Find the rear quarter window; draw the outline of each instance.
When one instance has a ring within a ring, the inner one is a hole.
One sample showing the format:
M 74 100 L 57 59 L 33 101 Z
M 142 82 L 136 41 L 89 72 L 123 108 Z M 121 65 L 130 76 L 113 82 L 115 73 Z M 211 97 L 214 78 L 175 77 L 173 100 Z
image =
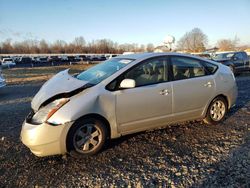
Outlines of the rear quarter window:
M 217 71 L 218 67 L 217 65 L 211 63 L 205 62 L 203 60 L 202 64 L 205 66 L 206 70 L 207 71 L 209 75 L 213 74 Z

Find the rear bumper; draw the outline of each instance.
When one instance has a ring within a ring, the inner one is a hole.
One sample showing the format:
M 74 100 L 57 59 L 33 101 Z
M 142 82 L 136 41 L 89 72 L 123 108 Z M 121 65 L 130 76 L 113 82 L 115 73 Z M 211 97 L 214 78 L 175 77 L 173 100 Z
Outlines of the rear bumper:
M 235 84 L 233 88 L 231 88 L 231 89 L 228 93 L 228 101 L 229 105 L 228 103 L 228 109 L 232 108 L 236 103 L 236 102 L 238 95 L 238 88 L 236 84 Z
M 33 154 L 40 157 L 45 156 L 61 154 L 65 154 L 67 152 L 66 145 L 66 140 L 67 134 L 69 129 L 73 123 L 74 122 L 70 122 L 62 125 L 54 126 L 44 123 L 40 125 L 36 125 L 30 124 L 25 121 L 23 124 L 21 132 L 21 140 L 23 143 L 25 145 L 30 149 Z

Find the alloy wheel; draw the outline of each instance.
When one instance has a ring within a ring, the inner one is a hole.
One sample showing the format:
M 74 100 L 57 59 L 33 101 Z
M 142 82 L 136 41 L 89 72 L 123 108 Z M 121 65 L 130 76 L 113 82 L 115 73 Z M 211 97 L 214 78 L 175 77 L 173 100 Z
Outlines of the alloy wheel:
M 216 121 L 220 121 L 224 116 L 226 112 L 226 107 L 223 101 L 219 100 L 216 100 L 212 105 L 210 109 L 210 116 L 212 119 L 212 120 Z
M 100 145 L 102 138 L 102 136 L 100 128 L 94 124 L 88 123 L 90 124 L 85 124 L 79 127 L 75 133 L 73 140 L 73 144 L 77 152 L 78 151 L 80 153 L 88 153 L 94 150 Z

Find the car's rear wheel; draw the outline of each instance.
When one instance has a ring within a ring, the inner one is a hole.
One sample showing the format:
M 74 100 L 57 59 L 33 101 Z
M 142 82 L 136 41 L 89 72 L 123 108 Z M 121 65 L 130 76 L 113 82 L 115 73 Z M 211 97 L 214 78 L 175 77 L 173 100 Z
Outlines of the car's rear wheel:
M 227 113 L 228 106 L 227 102 L 224 97 L 216 97 L 210 104 L 208 108 L 206 116 L 204 120 L 205 123 L 210 124 L 214 124 L 214 125 L 219 123 L 219 122 L 223 121 Z
M 70 130 L 67 137 L 67 148 L 68 152 L 74 156 L 80 156 L 78 155 L 84 156 L 93 155 L 99 152 L 102 148 L 106 140 L 107 136 L 107 130 L 103 122 L 97 119 L 92 118 L 88 118 L 86 119 L 80 120 L 76 122 Z

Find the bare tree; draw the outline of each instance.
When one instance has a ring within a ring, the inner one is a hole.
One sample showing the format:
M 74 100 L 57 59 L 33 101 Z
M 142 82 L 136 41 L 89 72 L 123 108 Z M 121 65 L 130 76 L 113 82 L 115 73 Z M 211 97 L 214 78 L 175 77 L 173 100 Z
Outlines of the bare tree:
M 225 51 L 234 50 L 235 48 L 234 42 L 232 40 L 228 39 L 222 39 L 218 41 L 217 44 L 218 47 L 220 51 Z
M 27 53 L 32 53 L 36 54 L 43 53 L 113 53 L 134 52 L 146 52 L 144 51 L 152 52 L 154 49 L 154 45 L 150 43 L 146 45 L 142 44 L 141 45 L 134 43 L 130 43 L 120 44 L 116 43 L 111 40 L 107 39 L 92 40 L 91 42 L 86 43 L 83 37 L 76 37 L 71 43 L 67 43 L 62 40 L 58 40 L 50 44 L 46 41 L 44 39 L 39 41 L 37 40 L 26 40 L 19 42 L 12 43 L 10 38 L 0 44 L 0 53 L 20 53 L 18 54 Z
M 235 38 L 233 40 L 229 39 L 222 39 L 217 42 L 217 45 L 220 51 L 224 51 L 237 50 L 237 45 L 239 41 L 239 40 L 236 35 Z
M 153 52 L 154 50 L 154 45 L 152 43 L 148 43 L 150 44 L 147 44 L 146 51 L 149 52 Z
M 73 48 L 72 51 L 72 52 L 77 53 L 83 53 L 85 49 L 86 42 L 84 38 L 81 36 L 80 37 L 76 37 L 70 46 Z
M 106 39 L 100 39 L 102 40 L 97 40 L 96 43 L 97 52 L 100 53 L 112 53 L 114 50 L 114 42 L 110 40 Z
M 54 53 L 65 53 L 65 49 L 67 48 L 67 43 L 65 41 L 61 40 L 58 40 L 54 42 L 51 46 L 51 52 Z
M 191 52 L 200 52 L 205 50 L 205 46 L 207 45 L 208 41 L 207 35 L 203 33 L 201 29 L 197 28 L 195 28 L 190 31 L 190 32 L 185 33 L 183 37 L 179 40 L 177 44 L 177 48 L 180 50 L 185 50 Z
M 50 53 L 50 49 L 48 44 L 44 39 L 42 40 L 41 40 L 39 44 L 40 52 L 43 53 Z
M 2 45 L 2 53 L 13 53 L 13 48 L 11 44 L 11 39 L 7 39 L 2 43 L 1 47 Z
M 26 40 L 25 43 L 26 41 L 28 48 L 29 46 L 29 53 L 35 54 L 40 53 L 39 42 L 40 41 L 29 39 L 31 40 Z

